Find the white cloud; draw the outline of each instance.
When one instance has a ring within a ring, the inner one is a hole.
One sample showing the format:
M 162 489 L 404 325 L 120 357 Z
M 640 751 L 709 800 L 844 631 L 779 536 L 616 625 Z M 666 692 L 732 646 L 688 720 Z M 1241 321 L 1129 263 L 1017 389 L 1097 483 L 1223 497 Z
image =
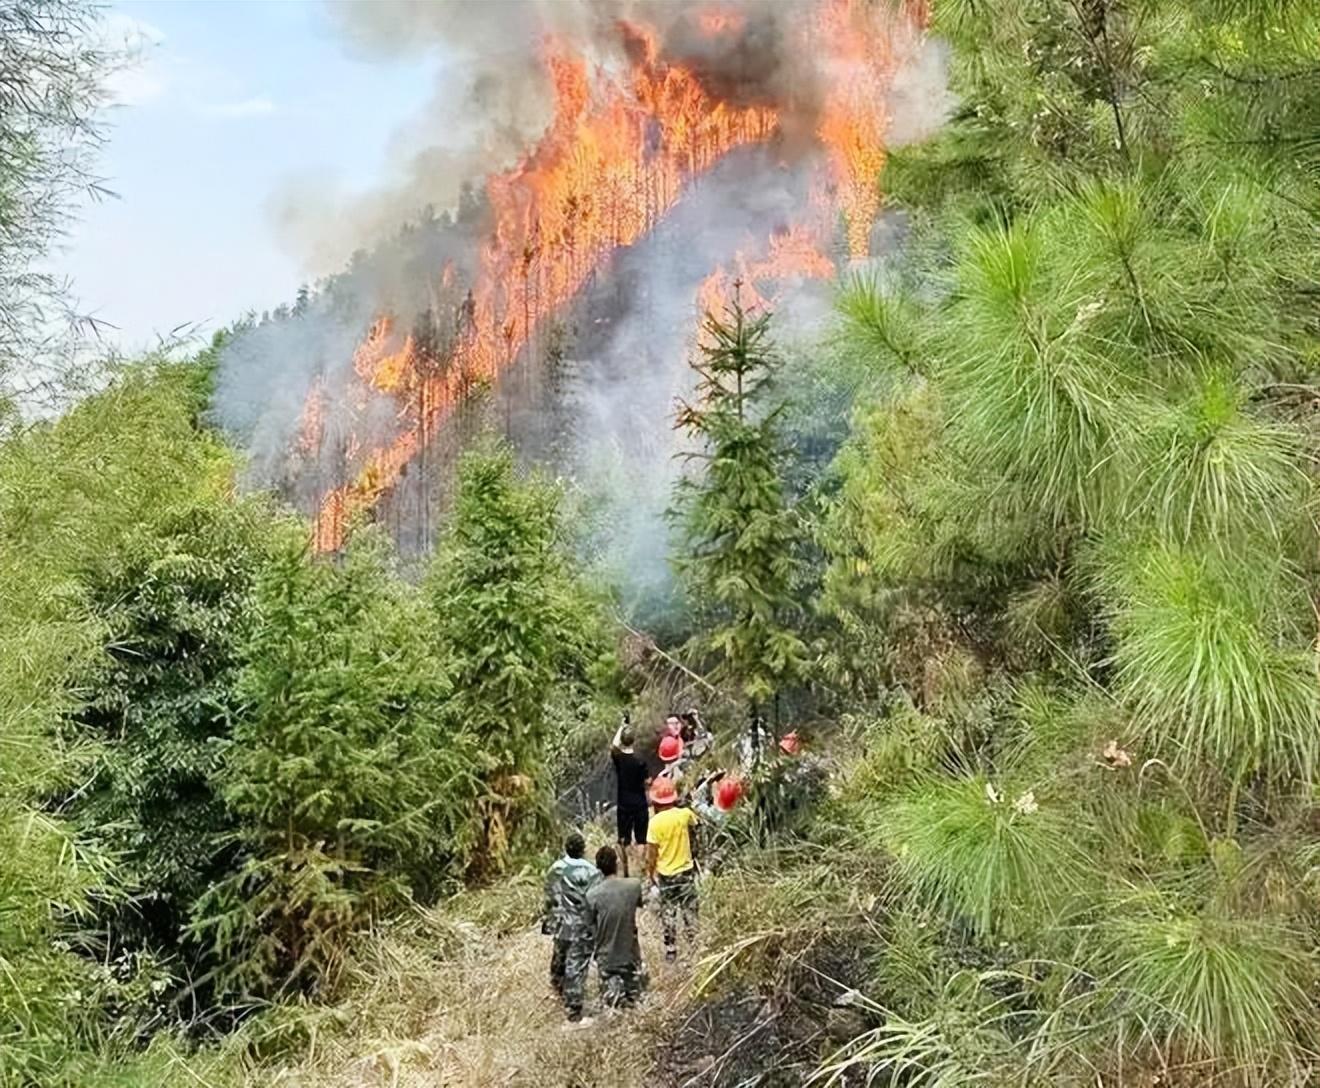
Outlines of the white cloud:
M 268 115 L 275 112 L 276 106 L 272 100 L 264 96 L 255 96 L 243 100 L 205 105 L 200 107 L 199 112 L 205 116 L 225 119 L 244 118 Z
M 165 90 L 168 82 L 158 60 L 157 51 L 165 40 L 165 35 L 157 26 L 113 10 L 106 14 L 99 23 L 97 36 L 105 49 L 122 57 L 121 65 L 106 79 L 105 89 L 111 103 L 124 106 L 139 106 L 159 98 Z
M 127 67 L 111 74 L 105 81 L 105 88 L 109 100 L 113 105 L 134 107 L 141 106 L 160 97 L 166 86 L 165 80 L 157 73 L 146 67 Z

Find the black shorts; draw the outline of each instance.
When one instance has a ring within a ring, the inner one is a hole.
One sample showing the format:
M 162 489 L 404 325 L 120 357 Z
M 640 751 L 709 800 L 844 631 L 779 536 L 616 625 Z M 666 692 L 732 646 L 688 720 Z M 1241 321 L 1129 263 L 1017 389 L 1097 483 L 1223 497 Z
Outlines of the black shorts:
M 649 814 L 647 805 L 639 806 L 620 806 L 617 810 L 618 843 L 624 845 L 631 843 L 643 846 L 646 842 Z

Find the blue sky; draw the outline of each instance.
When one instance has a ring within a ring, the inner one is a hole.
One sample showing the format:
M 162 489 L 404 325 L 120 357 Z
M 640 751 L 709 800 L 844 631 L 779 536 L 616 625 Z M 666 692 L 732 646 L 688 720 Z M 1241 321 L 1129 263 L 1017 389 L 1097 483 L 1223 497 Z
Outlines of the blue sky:
M 111 4 L 106 33 L 142 41 L 142 62 L 115 77 L 112 128 L 99 168 L 118 198 L 85 207 L 53 264 L 70 279 L 84 310 L 118 327 L 111 338 L 130 351 L 181 325 L 196 325 L 206 334 L 250 309 L 264 309 L 290 299 L 308 275 L 297 255 L 283 248 L 272 222 L 271 197 L 292 179 L 323 181 L 328 190 L 359 190 L 379 183 L 389 170 L 389 143 L 394 132 L 423 106 L 433 90 L 435 58 L 372 62 L 353 55 L 334 32 L 321 2 L 233 0 L 141 0 Z

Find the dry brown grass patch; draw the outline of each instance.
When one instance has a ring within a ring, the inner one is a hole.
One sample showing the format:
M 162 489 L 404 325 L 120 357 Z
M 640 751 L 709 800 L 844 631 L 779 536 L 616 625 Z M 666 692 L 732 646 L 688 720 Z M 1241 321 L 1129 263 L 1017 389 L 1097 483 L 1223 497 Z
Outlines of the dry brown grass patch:
M 251 1068 L 244 1082 L 254 1088 L 487 1088 L 527 1085 L 579 1088 L 655 1088 L 650 1074 L 657 1044 L 686 999 L 691 964 L 665 965 L 661 957 L 658 920 L 650 909 L 642 917 L 643 952 L 652 977 L 651 988 L 639 1009 L 608 1014 L 601 1009 L 593 970 L 586 1011 L 592 1023 L 566 1029 L 563 1008 L 548 986 L 549 941 L 533 926 L 502 935 L 447 913 L 428 914 L 404 931 L 379 934 L 362 953 L 352 997 L 333 1009 L 333 1021 L 345 1027 L 313 1035 L 307 1051 L 299 1060 Z

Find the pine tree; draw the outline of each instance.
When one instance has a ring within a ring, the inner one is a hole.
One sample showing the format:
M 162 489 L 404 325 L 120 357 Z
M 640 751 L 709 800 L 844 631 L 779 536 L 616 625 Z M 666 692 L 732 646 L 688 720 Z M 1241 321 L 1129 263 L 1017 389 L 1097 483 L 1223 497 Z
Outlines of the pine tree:
M 844 639 L 869 618 L 898 659 L 883 681 L 903 685 L 923 712 L 918 730 L 879 722 L 867 747 L 912 752 L 914 734 L 949 738 L 858 798 L 852 817 L 890 857 L 922 926 L 933 910 L 962 948 L 923 970 L 937 990 L 976 957 L 1055 965 L 1028 1018 L 1000 1031 L 989 986 L 936 996 L 924 983 L 892 1004 L 897 1027 L 858 1041 L 861 1066 L 908 1061 L 916 1079 L 936 1080 L 940 1062 L 996 1071 L 995 1083 L 1084 1084 L 1115 1068 L 1136 1079 L 1260 1086 L 1304 1082 L 1314 1073 L 1316 947 L 1311 867 L 1317 771 L 1315 394 L 1319 377 L 1315 309 L 1320 13 L 1314 4 L 1192 0 L 1005 0 L 992 6 L 937 0 L 931 19 L 948 41 L 959 111 L 935 141 L 891 155 L 883 189 L 911 211 L 912 243 L 894 280 L 847 290 L 841 315 L 884 374 L 839 467 L 845 483 L 830 528 L 835 555 L 826 604 L 845 614 Z M 945 1055 L 909 1049 L 960 1014 L 969 1020 Z M 938 698 L 962 671 L 964 708 Z
M 698 376 L 695 403 L 682 403 L 675 422 L 697 445 L 687 456 L 700 470 L 678 481 L 674 514 L 681 530 L 683 551 L 675 563 L 691 598 L 706 614 L 708 627 L 700 641 L 718 658 L 714 675 L 734 684 L 756 709 L 805 669 L 805 647 L 787 622 L 793 606 L 794 555 L 800 529 L 786 501 L 783 471 L 785 456 L 779 425 L 785 405 L 774 400 L 774 376 L 781 363 L 770 339 L 771 314 L 748 315 L 736 293 L 723 318 L 706 314 L 699 358 L 691 363 Z

